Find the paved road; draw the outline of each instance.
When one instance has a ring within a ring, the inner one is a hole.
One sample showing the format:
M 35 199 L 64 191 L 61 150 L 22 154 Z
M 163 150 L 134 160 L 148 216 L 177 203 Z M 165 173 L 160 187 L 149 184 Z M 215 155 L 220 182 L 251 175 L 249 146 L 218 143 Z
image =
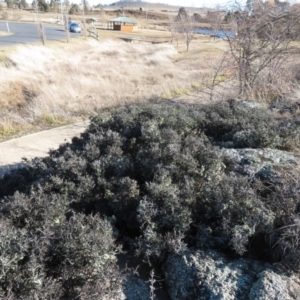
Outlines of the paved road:
M 37 43 L 41 42 L 40 37 L 38 31 L 37 25 L 33 23 L 26 23 L 8 22 L 9 30 L 14 34 L 0 37 L 0 46 L 8 46 L 20 44 L 28 44 Z M 48 25 L 44 25 L 45 33 L 47 41 L 57 41 L 65 39 L 65 33 L 63 27 Z M 6 22 L 0 22 L 0 31 L 7 31 Z M 70 37 L 75 37 L 82 34 L 78 33 L 70 33 Z
M 56 149 L 62 144 L 70 141 L 75 136 L 79 136 L 81 132 L 85 131 L 90 121 L 88 121 L 75 124 L 52 129 L 32 134 L 4 142 L 0 144 L 0 176 L 12 169 L 22 166 L 22 158 L 24 157 L 30 159 L 36 157 L 43 157 L 47 156 L 50 149 Z

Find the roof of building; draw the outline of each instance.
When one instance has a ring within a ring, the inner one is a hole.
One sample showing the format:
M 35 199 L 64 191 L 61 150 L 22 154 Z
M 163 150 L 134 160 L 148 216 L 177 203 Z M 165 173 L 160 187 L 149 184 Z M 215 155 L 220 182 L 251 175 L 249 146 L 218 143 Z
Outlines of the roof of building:
M 123 15 L 124 16 L 117 17 L 119 18 L 110 19 L 110 22 L 114 22 L 129 23 L 136 24 L 139 22 L 135 20 L 127 17 Z

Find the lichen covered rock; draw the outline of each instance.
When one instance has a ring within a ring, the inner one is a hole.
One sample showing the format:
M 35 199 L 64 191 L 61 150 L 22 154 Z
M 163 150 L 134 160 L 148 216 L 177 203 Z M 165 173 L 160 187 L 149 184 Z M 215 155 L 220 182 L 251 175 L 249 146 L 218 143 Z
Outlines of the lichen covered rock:
M 227 149 L 223 148 L 221 151 L 224 159 L 226 163 L 228 170 L 233 171 L 242 175 L 249 176 L 254 176 L 258 173 L 262 173 L 268 170 L 273 169 L 279 174 L 282 172 L 289 172 L 296 168 L 300 166 L 300 156 L 295 154 L 291 152 L 283 151 L 276 149 L 271 149 L 267 148 L 263 149 L 252 149 L 248 148 L 242 149 Z
M 294 277 L 288 277 L 275 272 L 269 264 L 264 264 L 254 260 L 246 259 L 228 259 L 224 255 L 214 251 L 187 251 L 181 255 L 171 255 L 168 259 L 164 266 L 164 272 L 169 293 L 171 300 L 178 300 L 190 299 L 213 300 L 229 299 L 242 300 L 259 300 L 284 299 L 286 300 L 299 299 L 300 295 L 300 287 Z
M 277 274 L 271 270 L 265 270 L 258 275 L 258 279 L 253 285 L 250 292 L 249 299 L 258 300 L 280 300 L 284 299 L 287 300 L 300 299 L 300 291 L 299 278 L 298 280 L 294 277 L 291 278 L 289 277 Z

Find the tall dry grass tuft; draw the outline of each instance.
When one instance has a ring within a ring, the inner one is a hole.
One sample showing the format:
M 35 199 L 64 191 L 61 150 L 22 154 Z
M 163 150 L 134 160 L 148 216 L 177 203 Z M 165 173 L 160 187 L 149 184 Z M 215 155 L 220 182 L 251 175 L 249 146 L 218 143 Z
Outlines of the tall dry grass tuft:
M 86 43 L 69 45 L 61 48 L 51 48 L 39 46 L 20 46 L 4 60 L 0 64 L 0 92 L 1 96 L 0 103 L 0 127 L 5 115 L 5 125 L 8 121 L 13 124 L 35 123 L 49 115 L 61 116 L 67 118 L 87 114 L 106 107 L 136 102 L 142 102 L 168 94 L 173 90 L 179 90 L 190 84 L 189 70 L 183 70 L 174 64 L 173 59 L 177 53 L 173 46 L 165 44 L 157 45 L 128 43 L 110 40 L 102 43 L 91 41 Z

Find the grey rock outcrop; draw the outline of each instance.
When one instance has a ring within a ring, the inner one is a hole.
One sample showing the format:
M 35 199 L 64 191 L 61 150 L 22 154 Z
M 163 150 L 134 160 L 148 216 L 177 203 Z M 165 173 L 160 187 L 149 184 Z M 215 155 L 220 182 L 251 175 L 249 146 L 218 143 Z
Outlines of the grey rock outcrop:
M 222 148 L 221 152 L 228 169 L 243 175 L 251 177 L 256 175 L 261 176 L 265 175 L 267 176 L 271 175 L 276 177 L 282 172 L 292 172 L 296 169 L 300 167 L 300 156 L 293 153 L 274 149 L 226 149 Z
M 235 105 L 236 108 L 243 109 L 259 109 L 266 108 L 266 105 L 263 104 L 256 101 L 246 100 L 240 100 L 242 101 L 238 101 Z
M 290 278 L 286 276 L 280 275 L 270 270 L 266 270 L 258 274 L 258 280 L 252 285 L 251 291 L 249 295 L 249 299 L 260 300 L 279 300 L 286 299 L 284 300 L 296 299 L 300 299 L 300 286 L 298 280 L 294 277 Z
M 262 264 L 256 261 L 245 259 L 238 259 L 230 260 L 220 253 L 213 251 L 206 252 L 202 251 L 187 251 L 181 255 L 171 255 L 165 264 L 164 268 L 165 278 L 171 300 L 182 300 L 186 299 L 201 300 L 234 300 L 270 300 L 279 299 L 291 300 L 300 299 L 300 286 L 295 278 L 285 276 L 278 274 L 267 264 Z

